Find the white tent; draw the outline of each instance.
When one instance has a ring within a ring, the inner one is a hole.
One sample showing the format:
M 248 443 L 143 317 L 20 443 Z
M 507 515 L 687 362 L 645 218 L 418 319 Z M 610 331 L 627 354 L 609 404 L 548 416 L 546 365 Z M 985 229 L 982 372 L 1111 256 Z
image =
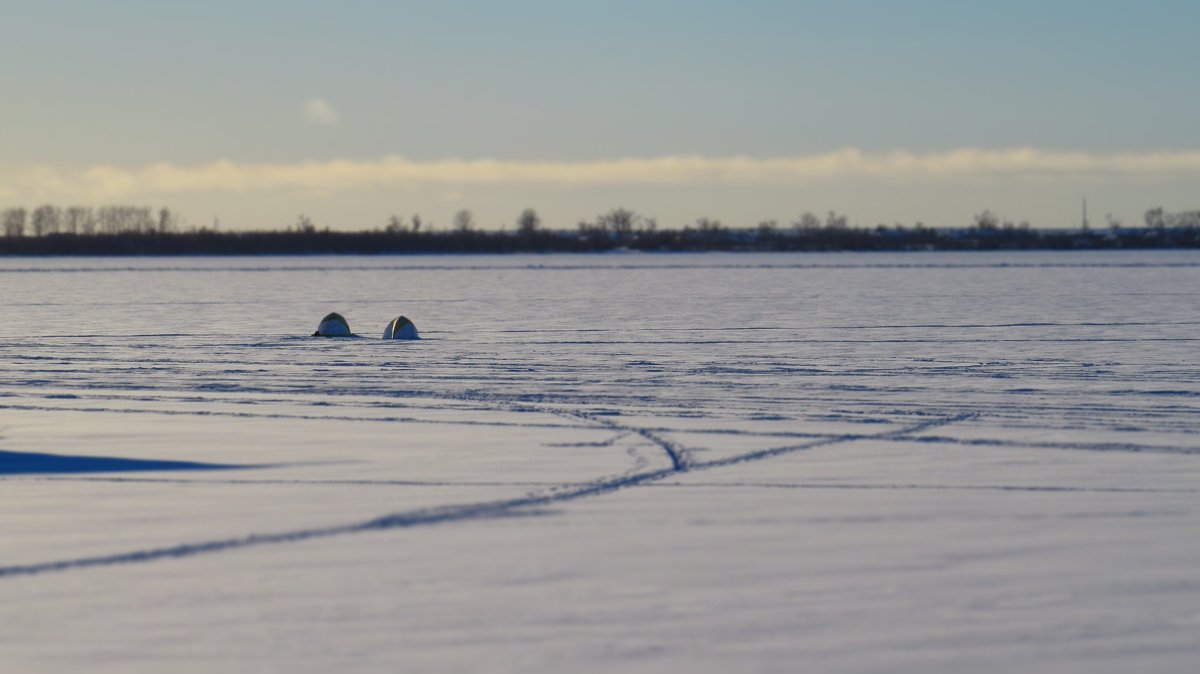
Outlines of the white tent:
M 313 336 L 322 336 L 326 337 L 337 336 L 353 336 L 350 328 L 345 318 L 334 311 L 323 318 Z
M 383 336 L 384 339 L 419 339 L 419 334 L 414 324 L 406 316 L 401 316 L 392 320 L 385 329 Z

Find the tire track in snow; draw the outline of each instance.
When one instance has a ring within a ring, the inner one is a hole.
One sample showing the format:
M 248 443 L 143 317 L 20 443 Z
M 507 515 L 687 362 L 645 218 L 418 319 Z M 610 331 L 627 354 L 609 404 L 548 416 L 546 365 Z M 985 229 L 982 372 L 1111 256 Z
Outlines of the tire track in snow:
M 943 417 L 922 422 L 909 427 L 876 434 L 850 434 L 836 436 L 801 444 L 765 449 L 725 458 L 694 464 L 691 468 L 700 469 L 707 469 L 757 461 L 797 451 L 861 440 L 897 440 L 908 439 L 915 434 L 928 430 L 976 418 L 978 415 L 974 413 L 966 413 L 948 417 Z
M 579 488 L 546 495 L 530 495 L 504 500 L 430 508 L 386 515 L 360 523 L 237 537 L 90 557 L 4 567 L 0 567 L 0 578 L 23 576 L 107 566 L 140 563 L 193 556 L 272 544 L 291 543 L 314 539 L 459 521 L 508 516 L 515 510 L 560 503 L 605 493 L 666 477 L 677 472 L 672 470 L 659 470 L 618 479 L 601 481 Z
M 911 441 L 930 444 L 942 444 L 969 447 L 1007 447 L 1083 451 L 1195 455 L 1200 454 L 1200 447 L 1180 447 L 1156 445 L 1142 445 L 1131 443 L 1098 442 L 1092 443 L 1046 442 L 984 438 L 960 438 L 941 436 L 925 436 L 906 439 Z
M 599 415 L 576 412 L 559 412 L 560 415 L 570 418 L 581 419 L 617 432 L 626 434 L 634 433 L 652 442 L 663 450 L 671 463 L 673 471 L 679 472 L 688 470 L 690 461 L 686 450 L 678 445 L 667 440 L 647 429 L 619 424 L 611 420 Z
M 703 482 L 669 483 L 656 482 L 642 486 L 654 488 L 707 489 L 750 488 L 807 490 L 920 491 L 977 491 L 1069 493 L 1158 494 L 1200 494 L 1200 488 L 1081 487 L 1057 485 L 1018 485 L 887 483 L 874 484 L 868 483 L 815 482 L 807 483 L 731 482 Z M 11 476 L 2 479 L 11 482 L 62 482 L 175 484 L 195 486 L 216 485 L 294 486 L 299 487 L 310 486 L 427 487 L 522 487 L 556 489 L 586 486 L 586 482 L 567 483 L 538 481 L 485 481 L 391 480 L 261 479 L 153 478 L 113 477 Z
M 1032 485 L 940 484 L 898 483 L 875 484 L 865 483 L 780 483 L 758 482 L 690 482 L 686 483 L 662 483 L 651 485 L 656 488 L 755 488 L 792 490 L 869 491 L 984 491 L 1038 493 L 1093 493 L 1116 494 L 1200 494 L 1200 489 L 1171 488 L 1080 487 L 1056 485 Z
M 417 417 L 387 416 L 313 415 L 274 413 L 242 412 L 203 410 L 187 410 L 87 407 L 54 406 L 19 404 L 0 404 L 0 410 L 48 412 L 69 412 L 131 414 L 146 414 L 172 416 L 221 417 L 250 419 L 304 420 L 401 423 L 525 428 L 579 428 L 571 425 L 546 423 L 518 423 L 499 421 L 482 421 L 458 419 L 444 420 Z M 443 411 L 437 408 L 428 408 L 434 411 Z
M 509 481 L 432 480 L 340 479 L 266 479 L 243 478 L 221 479 L 195 478 L 110 477 L 41 475 L 37 476 L 18 475 L 0 477 L 1 482 L 70 482 L 133 483 L 198 485 L 305 486 L 374 486 L 397 487 L 527 487 L 544 488 L 582 486 L 589 482 Z
M 268 545 L 281 544 L 387 530 L 517 515 L 523 509 L 560 504 L 654 482 L 689 471 L 712 469 L 845 442 L 915 433 L 972 418 L 970 413 L 926 421 L 906 428 L 877 435 L 843 435 L 803 444 L 758 451 L 715 461 L 689 463 L 678 447 L 656 436 L 606 420 L 591 419 L 611 428 L 635 432 L 657 444 L 672 459 L 672 467 L 615 477 L 603 478 L 571 488 L 555 488 L 510 499 L 428 508 L 384 515 L 367 521 L 326 527 L 241 536 L 110 554 L 0 567 L 0 579 L 102 567 L 177 559 Z
M 47 412 L 109 413 L 283 420 L 403 423 L 456 426 L 476 426 L 506 428 L 579 428 L 579 425 L 531 422 L 483 421 L 464 419 L 443 419 L 402 416 L 315 415 L 211 410 L 184 410 L 74 406 L 56 406 L 25 404 L 0 404 L 0 410 Z M 684 470 L 690 465 L 688 450 L 661 437 L 660 433 L 685 433 L 701 435 L 730 435 L 765 438 L 793 438 L 817 441 L 848 436 L 792 431 L 752 431 L 740 429 L 700 428 L 681 429 L 664 426 L 645 428 L 629 427 L 614 423 L 599 415 L 556 411 L 526 404 L 512 406 L 505 411 L 546 413 L 574 420 L 583 420 L 611 430 L 637 434 L 667 450 L 674 468 Z M 1009 447 L 1082 451 L 1193 455 L 1200 454 L 1200 447 L 1107 442 L 1089 443 L 1022 441 L 987 438 L 959 438 L 940 436 L 907 437 L 918 431 L 904 430 L 889 436 L 861 435 L 859 439 L 866 438 L 966 446 Z M 1149 418 L 1147 414 L 1128 414 L 1130 410 L 1118 408 L 1103 408 L 1094 415 L 1076 410 L 1068 410 L 1076 417 L 1085 421 L 1111 419 L 1114 414 L 1126 413 L 1131 419 L 1139 420 Z M 987 411 L 987 416 L 994 418 L 1001 415 L 987 406 L 974 405 Z M 449 408 L 428 407 L 424 409 L 434 412 L 445 411 Z M 473 400 L 469 397 L 456 397 L 455 400 Z M 1018 415 L 1013 417 L 1019 421 L 1026 418 Z M 586 446 L 604 446 L 593 443 Z M 980 416 L 979 412 L 968 416 Z M 1051 411 L 1055 408 L 1042 408 Z

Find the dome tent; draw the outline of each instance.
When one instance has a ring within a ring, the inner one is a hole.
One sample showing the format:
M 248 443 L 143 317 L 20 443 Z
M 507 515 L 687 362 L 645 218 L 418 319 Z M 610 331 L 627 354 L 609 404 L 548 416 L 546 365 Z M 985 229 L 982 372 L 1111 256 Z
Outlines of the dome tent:
M 419 334 L 414 324 L 406 316 L 400 316 L 391 321 L 385 329 L 383 336 L 384 339 L 419 339 Z
M 335 336 L 352 336 L 352 333 L 345 318 L 336 312 L 332 312 L 325 316 L 321 321 L 316 331 L 312 336 L 334 337 Z

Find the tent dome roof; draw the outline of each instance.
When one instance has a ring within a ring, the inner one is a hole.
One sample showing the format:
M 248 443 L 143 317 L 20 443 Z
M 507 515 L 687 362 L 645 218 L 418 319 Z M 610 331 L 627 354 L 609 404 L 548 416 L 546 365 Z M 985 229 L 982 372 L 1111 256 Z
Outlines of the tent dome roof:
M 383 336 L 384 339 L 419 339 L 419 335 L 415 325 L 406 316 L 400 316 L 391 321 L 385 329 Z
M 336 312 L 331 312 L 322 319 L 316 331 L 312 336 L 351 336 L 352 332 L 345 318 Z

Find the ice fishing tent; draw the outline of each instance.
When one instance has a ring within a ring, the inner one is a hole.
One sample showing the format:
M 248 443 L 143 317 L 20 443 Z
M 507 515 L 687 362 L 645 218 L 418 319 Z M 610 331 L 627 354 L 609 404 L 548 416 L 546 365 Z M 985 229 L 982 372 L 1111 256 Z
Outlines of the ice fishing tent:
M 384 339 L 419 339 L 418 331 L 413 323 L 406 316 L 401 316 L 392 320 L 385 329 L 383 336 Z
M 313 336 L 323 336 L 327 337 L 336 336 L 351 336 L 352 334 L 347 321 L 344 317 L 334 311 L 325 316 L 322 320 Z

